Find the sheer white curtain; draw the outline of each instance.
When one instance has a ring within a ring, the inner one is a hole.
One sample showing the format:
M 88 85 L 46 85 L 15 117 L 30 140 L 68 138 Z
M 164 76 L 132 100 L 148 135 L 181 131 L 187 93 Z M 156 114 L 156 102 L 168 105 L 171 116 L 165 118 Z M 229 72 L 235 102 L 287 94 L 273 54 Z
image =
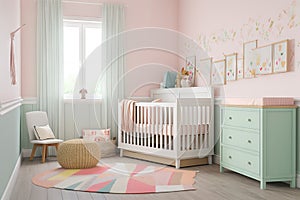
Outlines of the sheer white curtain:
M 103 24 L 102 30 L 103 44 L 103 54 L 102 56 L 103 60 L 103 64 L 104 82 L 102 92 L 103 97 L 102 106 L 103 113 L 102 114 L 102 120 L 103 126 L 111 129 L 111 133 L 112 137 L 117 136 L 117 121 L 118 117 L 117 113 L 118 107 L 118 100 L 123 99 L 124 97 L 124 82 L 122 77 L 124 73 L 124 68 L 123 47 L 122 38 L 120 34 L 124 29 L 124 23 L 125 19 L 124 10 L 124 6 L 117 4 L 110 4 L 104 3 L 102 8 Z
M 59 131 L 62 107 L 63 93 L 63 20 L 61 0 L 38 0 L 37 3 L 37 76 L 38 98 L 38 109 L 47 112 L 51 128 L 58 138 L 63 138 Z

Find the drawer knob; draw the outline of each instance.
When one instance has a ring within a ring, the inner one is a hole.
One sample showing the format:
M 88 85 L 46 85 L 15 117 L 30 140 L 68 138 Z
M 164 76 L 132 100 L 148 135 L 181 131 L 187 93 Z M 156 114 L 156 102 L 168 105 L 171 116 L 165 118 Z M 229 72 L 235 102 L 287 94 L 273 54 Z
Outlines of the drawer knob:
M 229 159 L 232 159 L 232 156 L 229 156 Z
M 227 137 L 230 139 L 232 139 L 232 136 Z
M 251 144 L 253 142 L 250 140 L 248 140 L 248 143 Z
M 251 122 L 251 119 L 249 117 L 248 122 Z
M 229 117 L 229 120 L 232 120 L 232 117 Z
M 251 163 L 252 162 L 248 161 L 248 165 L 251 165 Z

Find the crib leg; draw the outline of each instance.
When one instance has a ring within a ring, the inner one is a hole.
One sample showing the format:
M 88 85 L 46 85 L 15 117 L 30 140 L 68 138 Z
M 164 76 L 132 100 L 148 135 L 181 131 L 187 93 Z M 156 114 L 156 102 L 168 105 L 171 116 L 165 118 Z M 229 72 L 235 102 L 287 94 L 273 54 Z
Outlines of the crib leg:
M 123 157 L 123 149 L 120 149 L 120 157 Z
M 212 163 L 212 159 L 213 161 L 212 156 L 213 155 L 209 155 L 208 158 L 208 164 L 211 165 Z
M 176 169 L 179 169 L 180 167 L 180 159 L 176 159 L 175 161 L 175 165 Z

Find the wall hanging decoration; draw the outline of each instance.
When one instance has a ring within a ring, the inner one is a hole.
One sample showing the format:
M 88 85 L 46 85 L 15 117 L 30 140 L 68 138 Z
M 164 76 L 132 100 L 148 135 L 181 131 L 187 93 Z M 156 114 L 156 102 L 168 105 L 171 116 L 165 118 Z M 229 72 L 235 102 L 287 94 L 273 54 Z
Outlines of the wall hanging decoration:
M 14 44 L 14 40 L 15 34 L 25 26 L 25 24 L 24 24 L 18 28 L 14 31 L 10 33 L 10 69 L 11 83 L 12 85 L 16 85 L 16 78 L 15 63 L 15 59 Z
M 186 65 L 185 70 L 188 71 L 188 78 L 191 83 L 190 87 L 191 86 L 194 86 L 195 78 L 196 61 L 196 56 L 188 56 L 190 57 L 186 57 Z
M 256 48 L 253 52 L 254 54 L 253 60 L 255 67 L 257 76 L 258 75 L 260 75 L 271 74 L 273 70 L 272 59 L 272 45 L 269 45 L 265 46 Z
M 257 40 L 253 40 L 255 41 L 252 41 L 244 43 L 243 47 L 244 69 L 244 78 L 251 78 L 255 77 L 255 65 L 253 61 L 253 51 L 256 47 L 257 49 Z
M 236 80 L 237 64 L 237 53 L 232 53 L 234 54 L 226 55 L 225 56 L 225 61 L 226 63 L 225 62 L 226 70 L 226 81 L 232 81 Z
M 244 69 L 243 62 L 243 58 L 239 58 L 237 61 L 237 79 L 240 80 L 238 79 L 243 79 L 244 75 Z
M 211 85 L 224 85 L 226 84 L 225 73 L 225 60 L 217 60 L 219 61 L 215 61 L 212 66 L 211 79 Z
M 274 73 L 286 72 L 287 70 L 287 57 L 288 51 L 287 53 L 288 45 L 288 40 L 284 40 L 273 44 L 273 57 Z

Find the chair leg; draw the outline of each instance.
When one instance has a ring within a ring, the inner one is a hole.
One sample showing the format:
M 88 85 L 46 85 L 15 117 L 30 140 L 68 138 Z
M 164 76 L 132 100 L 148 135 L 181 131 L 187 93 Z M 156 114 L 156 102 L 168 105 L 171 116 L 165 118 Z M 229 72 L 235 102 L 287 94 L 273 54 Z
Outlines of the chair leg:
M 31 153 L 30 160 L 33 160 L 36 150 L 37 146 L 35 143 L 34 145 Z
M 48 148 L 47 146 L 45 154 L 45 158 L 49 157 L 48 156 Z
M 56 150 L 57 152 L 58 150 L 58 148 L 59 144 L 58 142 L 55 146 Z
M 43 148 L 42 151 L 42 163 L 46 162 L 45 161 L 46 153 L 48 147 L 49 146 L 45 144 L 41 147 Z

